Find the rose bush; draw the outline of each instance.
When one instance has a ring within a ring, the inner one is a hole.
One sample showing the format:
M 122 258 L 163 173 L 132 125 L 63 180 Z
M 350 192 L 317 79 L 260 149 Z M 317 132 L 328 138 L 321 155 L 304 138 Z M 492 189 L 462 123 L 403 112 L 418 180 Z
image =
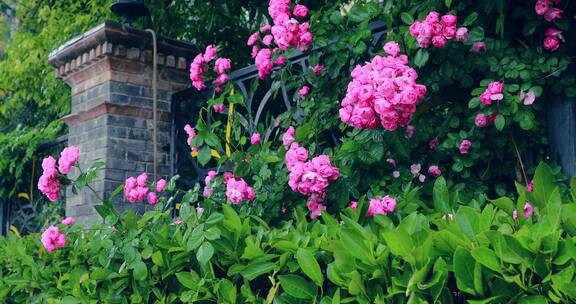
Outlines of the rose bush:
M 272 88 L 279 89 L 281 81 L 297 104 L 292 110 L 250 126 L 236 112 L 244 106 L 244 100 L 227 78 L 230 61 L 216 59 L 214 93 L 200 113 L 196 125 L 184 127 L 192 154 L 208 172 L 193 189 L 176 189 L 176 179 L 149 182 L 146 173 L 128 180 L 115 194 L 123 192 L 126 202 L 148 204 L 151 210 L 138 217 L 135 212 L 118 213 L 110 199 L 95 207 L 104 220 L 87 231 L 77 224 L 51 225 L 42 236 L 34 235 L 19 240 L 14 237 L 0 241 L 6 262 L 0 266 L 0 299 L 37 300 L 133 302 L 306 303 L 397 303 L 432 302 L 449 303 L 466 300 L 470 303 L 562 303 L 575 301 L 576 180 L 567 187 L 558 168 L 537 162 L 547 157 L 543 100 L 557 94 L 575 96 L 573 75 L 564 75 L 570 63 L 570 40 L 559 31 L 568 32 L 574 7 L 558 6 L 560 1 L 508 2 L 397 1 L 336 3 L 332 10 L 310 11 L 305 5 L 287 0 L 269 1 L 270 22 L 248 37 L 246 52 L 252 51 L 259 77 L 250 90 L 255 90 L 261 81 L 272 81 Z M 77 151 L 70 147 L 63 156 L 59 175 L 55 159 L 47 159 L 40 190 L 57 201 L 61 183 L 79 191 L 87 186 L 100 165 L 93 166 L 73 182 L 63 176 L 77 160 Z M 210 46 L 191 65 L 191 82 L 199 90 L 207 89 L 205 74 L 216 57 L 216 47 Z M 289 51 L 311 49 L 308 67 L 303 70 L 289 61 Z M 382 19 L 389 30 L 375 42 L 369 24 Z M 549 21 L 561 29 L 549 31 Z

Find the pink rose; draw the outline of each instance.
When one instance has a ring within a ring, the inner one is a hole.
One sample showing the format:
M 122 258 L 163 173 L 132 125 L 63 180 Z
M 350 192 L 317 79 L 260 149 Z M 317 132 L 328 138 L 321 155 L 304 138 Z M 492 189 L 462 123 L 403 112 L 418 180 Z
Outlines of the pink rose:
M 486 115 L 482 113 L 479 113 L 475 118 L 475 125 L 480 128 L 484 127 L 488 124 L 488 120 Z
M 218 113 L 222 113 L 223 112 L 225 107 L 224 104 L 218 104 L 220 105 L 215 105 L 213 106 L 213 110 Z
M 428 168 L 428 173 L 433 176 L 436 177 L 440 176 L 442 174 L 441 171 L 438 166 L 433 165 Z
M 525 205 L 523 211 L 523 215 L 524 219 L 525 219 L 533 215 L 534 209 L 532 205 L 527 201 L 526 200 Z M 517 218 L 517 212 L 515 209 L 513 212 L 513 219 L 516 220 Z
M 259 34 L 258 32 L 254 32 L 254 33 L 250 35 L 247 41 L 247 45 L 249 46 L 253 46 L 257 41 L 259 38 Z
M 278 56 L 274 62 L 274 65 L 279 66 L 284 66 L 285 64 L 285 57 L 281 56 L 279 56 L 279 58 Z
M 544 40 L 543 44 L 544 48 L 545 49 L 552 52 L 557 50 L 558 49 L 560 45 L 560 40 L 559 42 L 558 38 L 551 36 L 547 36 Z
M 209 62 L 215 58 L 217 53 L 217 48 L 213 45 L 208 45 L 203 56 L 204 62 Z
M 313 72 L 317 75 L 320 75 L 323 70 L 324 70 L 324 66 L 319 64 L 313 67 L 312 68 Z
M 383 48 L 386 53 L 391 56 L 396 57 L 400 51 L 400 47 L 399 44 L 394 41 L 390 41 L 386 43 Z
M 296 16 L 301 18 L 305 18 L 308 14 L 309 13 L 309 9 L 305 6 L 300 4 L 298 4 L 294 7 L 293 14 Z
M 434 47 L 439 48 L 444 48 L 446 43 L 446 38 L 443 36 L 440 35 L 432 37 L 432 43 Z
M 76 146 L 71 146 L 64 148 L 60 155 L 60 159 L 58 161 L 59 166 L 59 170 L 62 174 L 66 174 L 70 172 L 71 171 L 71 167 L 78 161 L 79 157 L 79 148 Z
M 535 6 L 535 12 L 539 15 L 544 15 L 550 8 L 550 1 L 548 0 L 537 0 Z
M 263 38 L 262 42 L 264 45 L 269 46 L 272 42 L 274 37 L 273 36 L 269 34 L 270 35 L 267 35 Z
M 219 58 L 215 61 L 214 70 L 216 73 L 221 74 L 225 73 L 225 71 L 231 69 L 231 60 L 227 58 Z
M 436 148 L 439 142 L 437 138 L 435 138 L 428 143 L 429 149 L 433 151 L 437 149 Z
M 415 127 L 412 125 L 408 125 L 406 128 L 406 138 L 410 139 L 411 138 L 412 138 L 415 132 Z
M 138 186 L 142 187 L 146 186 L 147 180 L 148 177 L 146 172 L 143 172 L 136 178 Z
M 440 15 L 439 13 L 435 11 L 430 11 L 432 12 L 429 12 L 425 20 L 428 24 L 438 23 L 440 20 Z
M 67 217 L 63 220 L 62 221 L 61 223 L 68 226 L 72 225 L 74 222 L 74 221 L 73 217 L 69 217 L 71 216 Z
M 358 202 L 356 201 L 351 201 L 349 207 L 354 210 L 356 210 L 358 206 Z
M 455 26 L 451 26 L 449 27 L 444 27 L 443 32 L 444 37 L 449 40 L 451 40 L 455 38 L 457 31 Z
M 487 91 L 486 91 L 482 94 L 481 94 L 479 98 L 482 103 L 486 105 L 491 105 L 492 101 L 491 98 L 491 94 Z
M 488 86 L 488 88 L 487 89 L 490 94 L 499 94 L 503 92 L 503 88 L 504 86 L 502 82 L 491 82 Z
M 311 89 L 307 86 L 303 86 L 299 91 L 300 98 L 301 96 L 302 98 L 309 94 L 310 90 Z
M 457 22 L 457 16 L 451 14 L 447 14 L 443 16 L 442 17 L 442 22 L 445 27 L 448 27 L 455 26 Z
M 258 133 L 256 132 L 251 135 L 250 141 L 252 145 L 255 145 L 259 143 L 261 139 L 261 135 Z
M 295 130 L 293 126 L 290 126 L 287 131 L 283 134 L 283 144 L 286 148 L 291 145 L 291 144 L 294 140 Z
M 468 30 L 466 27 L 461 27 L 457 29 L 455 37 L 455 40 L 459 42 L 465 42 L 467 41 L 469 37 Z
M 471 48 L 471 51 L 474 53 L 478 54 L 482 53 L 486 51 L 486 46 L 485 42 L 479 41 L 481 42 L 474 42 Z
M 148 204 L 153 206 L 157 204 L 158 198 L 157 200 L 157 196 L 155 192 L 149 192 L 147 195 L 147 200 Z
M 161 193 L 162 193 L 167 183 L 168 182 L 164 179 L 161 179 L 157 181 L 156 186 L 156 192 Z
M 65 247 L 66 243 L 66 239 L 65 235 L 61 233 L 59 228 L 55 226 L 49 226 L 43 233 L 41 237 L 41 241 L 43 245 L 48 252 L 53 252 L 57 248 L 61 248 Z
M 561 18 L 562 16 L 563 11 L 561 9 L 555 8 L 550 8 L 544 15 L 544 19 L 549 22 L 553 22 Z
M 418 176 L 420 172 L 421 168 L 421 164 L 417 163 L 412 165 L 411 164 L 410 171 L 413 176 Z
M 460 154 L 468 154 L 469 152 L 469 150 L 472 145 L 471 141 L 467 140 L 463 140 L 460 145 L 459 148 Z

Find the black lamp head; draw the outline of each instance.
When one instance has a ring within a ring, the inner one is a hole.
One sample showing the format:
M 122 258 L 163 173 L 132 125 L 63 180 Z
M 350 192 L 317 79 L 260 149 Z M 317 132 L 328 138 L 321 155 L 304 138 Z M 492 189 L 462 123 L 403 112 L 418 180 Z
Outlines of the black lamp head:
M 110 8 L 113 13 L 117 15 L 121 16 L 125 18 L 124 23 L 127 25 L 131 25 L 131 22 L 135 19 L 143 16 L 148 15 L 149 12 L 143 0 L 117 0 L 116 3 L 112 4 Z

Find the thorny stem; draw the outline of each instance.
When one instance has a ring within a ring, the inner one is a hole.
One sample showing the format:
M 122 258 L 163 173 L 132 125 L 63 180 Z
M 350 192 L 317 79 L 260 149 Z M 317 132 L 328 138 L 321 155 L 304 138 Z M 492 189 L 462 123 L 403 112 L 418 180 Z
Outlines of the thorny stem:
M 509 132 L 510 137 L 515 150 L 518 161 L 520 165 L 524 180 L 524 182 L 528 187 L 528 181 L 524 166 L 519 150 L 512 132 Z

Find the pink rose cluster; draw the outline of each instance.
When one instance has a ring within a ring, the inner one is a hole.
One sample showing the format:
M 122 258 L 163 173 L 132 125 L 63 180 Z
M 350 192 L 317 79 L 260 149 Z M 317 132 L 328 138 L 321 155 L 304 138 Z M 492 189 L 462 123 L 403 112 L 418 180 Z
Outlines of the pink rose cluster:
M 562 31 L 559 30 L 554 28 L 549 28 L 545 33 L 545 38 L 543 44 L 544 48 L 547 50 L 552 52 L 557 50 L 560 46 L 560 42 L 565 42 L 564 36 L 562 35 Z
M 293 191 L 312 197 L 307 206 L 310 211 L 312 211 L 311 217 L 315 218 L 326 208 L 322 203 L 326 198 L 326 189 L 329 185 L 329 181 L 338 179 L 340 173 L 337 167 L 332 166 L 330 157 L 326 155 L 320 155 L 308 160 L 308 151 L 306 148 L 299 146 L 297 142 L 291 142 L 290 147 L 285 156 L 285 162 L 289 172 L 289 185 Z
M 142 172 L 137 178 L 131 177 L 125 180 L 124 192 L 124 196 L 127 201 L 133 204 L 147 199 L 148 204 L 153 206 L 156 205 L 158 200 L 157 193 L 162 193 L 167 183 L 165 179 L 161 179 L 156 182 L 156 187 L 155 192 L 150 190 L 147 184 L 148 182 L 148 177 L 146 172 Z
M 464 27 L 457 28 L 457 16 L 451 14 L 447 14 L 441 17 L 439 13 L 435 11 L 431 11 L 424 21 L 417 20 L 410 26 L 409 30 L 411 35 L 416 38 L 418 45 L 423 48 L 428 48 L 431 44 L 437 48 L 444 48 L 448 40 L 455 40 L 460 42 L 464 42 L 468 40 L 468 29 Z
M 369 216 L 373 216 L 377 214 L 386 215 L 390 213 L 395 211 L 397 206 L 397 202 L 395 198 L 391 196 L 387 195 L 382 198 L 372 198 L 369 203 L 367 214 Z
M 239 204 L 246 200 L 249 201 L 253 201 L 256 196 L 254 189 L 248 185 L 244 179 L 235 176 L 230 172 L 225 172 L 223 181 L 226 186 L 226 196 L 228 201 L 235 205 Z
M 59 228 L 55 226 L 49 226 L 43 233 L 41 237 L 41 241 L 45 249 L 49 252 L 53 252 L 57 248 L 61 248 L 65 247 L 66 243 L 66 236 L 62 233 L 61 233 Z
M 377 55 L 369 62 L 363 66 L 357 65 L 351 73 L 352 79 L 348 86 L 346 95 L 341 102 L 339 113 L 340 118 L 343 122 L 356 128 L 369 129 L 376 129 L 380 123 L 386 130 L 393 131 L 400 125 L 404 126 L 408 124 L 412 115 L 416 110 L 416 104 L 423 99 L 426 93 L 426 86 L 416 83 L 418 76 L 417 71 L 408 66 L 408 59 L 406 55 L 397 55 L 400 51 L 398 44 L 391 40 L 383 48 L 388 53 L 387 57 Z
M 63 149 L 60 154 L 60 158 L 58 161 L 58 169 L 57 171 L 56 165 L 57 161 L 51 156 L 44 158 L 42 163 L 43 173 L 40 177 L 38 183 L 38 189 L 47 196 L 49 200 L 53 202 L 58 200 L 60 197 L 60 191 L 61 187 L 58 178 L 58 171 L 59 170 L 61 174 L 66 174 L 70 173 L 72 166 L 78 161 L 79 155 L 79 148 L 75 146 L 71 146 Z
M 248 38 L 247 45 L 252 47 L 252 57 L 255 58 L 255 63 L 260 78 L 265 79 L 271 72 L 274 65 L 282 67 L 285 63 L 285 58 L 282 56 L 276 56 L 276 60 L 272 60 L 273 55 L 286 50 L 293 46 L 305 51 L 312 42 L 314 37 L 309 31 L 309 23 L 302 20 L 308 16 L 309 11 L 306 6 L 299 4 L 295 5 L 291 11 L 291 0 L 269 0 L 268 11 L 272 19 L 272 25 L 261 26 L 260 30 L 254 33 Z
M 188 124 L 187 123 L 184 127 L 184 131 L 186 132 L 188 136 L 187 143 L 189 145 L 191 145 L 192 140 L 196 137 L 197 134 L 194 128 L 193 128 Z M 200 147 L 194 146 L 190 148 L 193 150 L 191 151 L 199 151 Z
M 503 99 L 503 92 L 504 84 L 501 82 L 492 82 L 488 85 L 487 89 L 479 96 L 481 102 L 486 105 L 491 105 L 493 100 L 494 101 L 499 101 Z
M 549 22 L 553 22 L 561 18 L 563 11 L 560 9 L 553 6 L 560 4 L 560 0 L 537 0 L 535 6 L 535 11 L 537 15 L 543 16 L 545 20 Z
M 208 64 L 217 57 L 217 48 L 213 45 L 208 45 L 203 53 L 198 54 L 193 60 L 190 67 L 190 78 L 194 87 L 200 91 L 206 88 L 204 76 L 204 73 L 208 71 Z M 228 79 L 228 74 L 225 72 L 231 69 L 231 60 L 227 58 L 217 58 L 214 63 L 213 71 L 218 75 L 212 83 L 216 92 L 220 93 L 222 91 L 222 87 Z

